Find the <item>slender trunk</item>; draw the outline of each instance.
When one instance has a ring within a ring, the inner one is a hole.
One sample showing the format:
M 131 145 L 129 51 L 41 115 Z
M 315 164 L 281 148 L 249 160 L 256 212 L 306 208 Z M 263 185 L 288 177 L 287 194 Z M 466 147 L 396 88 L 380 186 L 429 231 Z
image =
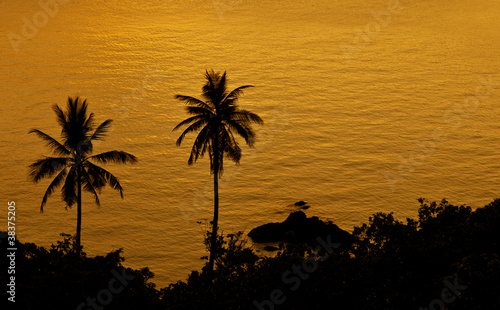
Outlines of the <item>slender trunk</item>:
M 77 185 L 78 189 L 77 198 L 77 221 L 76 242 L 76 250 L 78 255 L 80 255 L 81 248 L 80 244 L 81 234 L 81 219 L 82 215 L 81 204 L 82 206 L 81 199 L 82 194 L 81 191 L 81 175 L 80 171 L 81 167 L 77 168 Z
M 214 174 L 214 216 L 212 224 L 213 226 L 212 228 L 211 245 L 209 263 L 209 269 L 211 272 L 214 268 L 214 264 L 216 256 L 217 246 L 216 247 L 217 237 L 218 220 L 219 198 L 218 188 L 219 168 L 219 155 L 220 157 L 219 150 L 218 133 L 216 130 L 216 135 L 213 142 L 214 154 L 213 158 L 214 162 L 213 164 Z
M 212 235 L 210 255 L 209 266 L 209 270 L 213 270 L 216 254 L 217 249 L 216 245 L 217 239 L 218 217 L 219 202 L 218 191 L 218 170 L 214 171 L 214 214 L 212 231 Z

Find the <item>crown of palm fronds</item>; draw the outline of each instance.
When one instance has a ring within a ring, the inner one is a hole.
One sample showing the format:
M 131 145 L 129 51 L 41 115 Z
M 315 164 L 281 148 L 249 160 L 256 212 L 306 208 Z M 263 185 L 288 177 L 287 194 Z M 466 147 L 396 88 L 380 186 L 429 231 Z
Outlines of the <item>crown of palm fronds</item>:
M 185 102 L 187 114 L 193 115 L 180 123 L 173 129 L 176 130 L 185 125 L 189 125 L 179 137 L 176 143 L 179 147 L 187 133 L 199 131 L 192 148 L 188 163 L 193 164 L 208 151 L 211 162 L 211 172 L 217 171 L 221 176 L 223 169 L 223 158 L 227 157 L 238 164 L 241 158 L 241 149 L 235 138 L 234 133 L 242 137 L 251 148 L 254 144 L 255 133 L 251 126 L 251 123 L 263 124 L 263 120 L 256 114 L 238 107 L 237 100 L 243 94 L 243 90 L 254 86 L 245 85 L 228 92 L 226 82 L 226 71 L 222 74 L 213 71 L 206 71 L 206 83 L 202 88 L 202 100 L 190 96 L 176 95 L 177 99 Z
M 94 195 L 95 201 L 99 206 L 98 192 L 107 184 L 119 192 L 123 198 L 123 190 L 117 178 L 111 173 L 89 161 L 90 160 L 100 163 L 114 162 L 121 163 L 133 163 L 137 161 L 137 157 L 122 151 L 111 151 L 92 156 L 93 142 L 104 138 L 109 130 L 112 120 L 108 119 L 95 128 L 93 113 L 87 114 L 87 104 L 86 100 L 81 101 L 77 96 L 74 100 L 69 96 L 65 112 L 58 105 L 54 105 L 53 109 L 56 114 L 58 123 L 61 127 L 62 144 L 44 132 L 34 128 L 28 133 L 34 133 L 43 140 L 57 157 L 46 157 L 35 162 L 29 166 L 30 170 L 29 175 L 34 182 L 38 182 L 42 179 L 57 175 L 49 185 L 42 200 L 41 207 L 42 212 L 48 198 L 58 187 L 62 185 L 62 199 L 70 207 L 76 203 L 78 178 L 80 179 L 84 189 Z

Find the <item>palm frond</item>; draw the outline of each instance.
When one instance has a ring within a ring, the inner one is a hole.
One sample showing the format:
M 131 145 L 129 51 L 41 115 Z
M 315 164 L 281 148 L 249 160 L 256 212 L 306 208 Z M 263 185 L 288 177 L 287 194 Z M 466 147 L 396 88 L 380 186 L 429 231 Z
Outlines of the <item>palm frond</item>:
M 106 135 L 111 125 L 112 121 L 111 119 L 108 119 L 101 124 L 98 127 L 90 138 L 89 141 L 98 140 L 102 140 Z
M 193 97 L 189 96 L 180 95 L 176 95 L 175 98 L 185 102 L 188 105 L 192 106 L 196 106 L 207 109 L 207 110 L 211 110 L 212 108 L 210 105 L 203 101 Z
M 222 101 L 226 95 L 226 71 L 222 75 L 211 70 L 210 72 L 206 70 L 206 76 L 207 82 L 202 88 L 202 94 L 205 99 L 210 102 L 215 106 L 213 107 L 219 106 Z
M 183 126 L 184 125 L 189 124 L 195 121 L 198 121 L 206 118 L 204 117 L 206 116 L 200 115 L 196 116 L 194 116 L 184 120 L 174 127 L 173 130 L 174 131 Z
M 224 151 L 224 155 L 231 159 L 231 160 L 237 164 L 239 164 L 240 161 L 242 156 L 242 152 L 240 147 L 237 144 L 230 147 L 228 145 Z
M 86 155 L 91 154 L 93 150 L 93 146 L 92 141 L 98 140 L 102 140 L 106 135 L 107 132 L 113 120 L 109 119 L 105 121 L 104 121 L 94 132 L 90 138 L 87 138 L 84 142 L 80 143 L 80 148 L 79 150 L 82 155 Z M 91 113 L 92 117 L 93 113 Z
M 99 206 L 100 206 L 100 203 L 98 195 L 96 191 L 96 189 L 93 184 L 94 183 L 91 177 L 87 171 L 85 170 L 87 169 L 81 169 L 82 175 L 82 183 L 84 186 L 84 190 L 93 194 L 95 199 L 95 203 Z
M 60 155 L 67 154 L 65 155 L 70 154 L 70 151 L 55 139 L 50 136 L 47 134 L 37 129 L 33 129 L 28 132 L 30 133 L 34 133 L 39 137 L 46 142 L 46 145 L 52 149 L 55 154 Z
M 226 97 L 227 93 L 226 74 L 226 72 L 223 72 L 223 73 L 217 81 L 217 85 L 216 89 L 217 93 L 217 97 L 219 100 L 219 102 L 222 102 L 224 97 Z
M 89 131 L 92 129 L 93 121 L 93 115 L 87 116 L 87 107 L 88 109 L 87 99 L 81 100 L 78 96 L 73 99 L 73 106 L 69 115 L 74 116 L 73 121 L 76 125 L 76 123 L 82 127 L 82 129 L 86 129 L 84 130 Z M 69 97 L 69 101 L 71 101 L 70 99 Z
M 89 162 L 87 162 L 89 168 L 93 170 L 95 174 L 100 174 L 106 181 L 106 183 L 110 185 L 114 190 L 118 190 L 120 193 L 121 198 L 123 198 L 123 189 L 120 184 L 117 178 L 112 174 L 106 170 L 100 167 Z
M 87 116 L 87 100 L 80 101 L 79 97 L 73 98 L 69 97 L 66 111 L 67 125 L 63 130 L 63 134 L 66 138 L 65 145 L 70 148 L 83 155 L 89 151 L 88 145 L 86 145 L 86 141 L 90 138 L 90 133 L 93 129 L 92 125 Z
M 223 102 L 229 102 L 233 103 L 243 94 L 243 90 L 247 88 L 254 87 L 253 85 L 245 85 L 243 86 L 237 87 L 237 88 L 233 90 L 224 98 Z
M 242 109 L 238 109 L 230 114 L 231 118 L 232 119 L 241 121 L 257 123 L 257 124 L 262 125 L 264 124 L 264 121 L 256 114 L 246 110 Z
M 89 132 L 93 127 L 94 129 L 94 120 L 95 116 L 93 112 L 91 112 L 84 122 L 83 127 L 89 129 Z
M 255 134 L 252 128 L 244 122 L 241 122 L 232 120 L 230 121 L 226 121 L 226 123 L 229 127 L 230 129 L 235 130 L 245 141 L 248 146 L 253 147 L 255 140 Z
M 232 131 L 227 128 L 223 127 L 221 131 L 220 132 L 220 147 L 223 151 L 224 156 L 226 156 L 231 159 L 236 163 L 238 164 L 241 158 L 241 149 L 232 132 Z
M 190 156 L 188 160 L 188 164 L 191 165 L 195 162 L 196 162 L 198 158 L 203 156 L 206 151 L 208 146 L 210 142 L 210 137 L 209 133 L 212 131 L 211 128 L 210 124 L 208 124 L 200 131 L 193 145 Z
M 99 167 L 87 161 L 87 162 L 84 163 L 84 168 L 87 172 L 90 178 L 92 186 L 99 191 L 108 183 L 102 174 L 100 174 L 100 170 L 95 170 L 94 167 Z
M 64 140 L 67 140 L 68 136 L 69 126 L 67 117 L 63 110 L 56 104 L 55 103 L 52 107 L 53 111 L 56 113 L 57 119 L 58 124 L 61 126 L 61 134 Z M 66 145 L 66 141 L 64 141 L 65 146 Z
M 30 178 L 35 182 L 39 182 L 43 178 L 52 176 L 62 168 L 67 166 L 71 159 L 70 158 L 52 157 L 47 157 L 42 159 L 38 160 L 29 166 L 31 170 L 29 173 Z
M 215 116 L 215 115 L 212 110 L 213 109 L 207 109 L 202 107 L 194 106 L 187 106 L 186 109 L 187 113 L 193 115 L 213 116 Z
M 43 208 L 47 201 L 49 196 L 60 186 L 64 179 L 67 174 L 67 170 L 66 166 L 54 179 L 49 186 L 46 191 L 42 200 L 41 206 L 40 207 L 40 211 L 43 212 Z
M 66 179 L 62 188 L 61 197 L 62 195 L 62 200 L 67 203 L 68 207 L 70 207 L 76 203 L 77 201 L 77 168 L 75 167 L 71 167 L 66 177 Z
M 176 142 L 176 146 L 180 146 L 186 134 L 190 133 L 191 132 L 195 132 L 208 123 L 209 122 L 205 119 L 202 119 L 192 124 L 184 130 L 182 134 L 181 134 Z
M 92 156 L 89 158 L 98 162 L 105 163 L 109 162 L 120 163 L 134 163 L 138 161 L 137 157 L 131 154 L 127 153 L 123 151 L 118 151 L 114 150 L 116 151 L 111 151 Z
M 55 103 L 52 107 L 53 111 L 56 113 L 57 119 L 58 124 L 63 128 L 65 127 L 67 123 L 67 119 L 65 114 L 63 110 L 56 104 Z

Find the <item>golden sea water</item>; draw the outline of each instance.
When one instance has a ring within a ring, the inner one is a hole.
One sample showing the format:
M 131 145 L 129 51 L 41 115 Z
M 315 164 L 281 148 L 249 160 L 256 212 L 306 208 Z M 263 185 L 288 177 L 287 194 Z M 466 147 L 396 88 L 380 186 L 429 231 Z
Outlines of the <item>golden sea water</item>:
M 346 230 L 367 221 L 374 212 L 394 212 L 397 218 L 416 217 L 419 196 L 479 207 L 500 196 L 500 101 L 500 2 L 496 0 L 368 0 L 261 1 L 257 0 L 116 1 L 66 0 L 44 11 L 37 0 L 0 1 L 0 109 L 2 117 L 0 193 L 4 210 L 0 212 L 1 230 L 6 230 L 7 201 L 16 201 L 17 234 L 21 241 L 47 246 L 60 240 L 59 232 L 75 233 L 76 209 L 65 210 L 58 191 L 52 195 L 42 215 L 38 209 L 49 180 L 34 184 L 27 179 L 27 165 L 50 153 L 41 141 L 27 132 L 34 127 L 59 138 L 59 132 L 51 106 L 55 103 L 63 106 L 68 96 L 86 97 L 98 121 L 115 120 L 107 140 L 95 144 L 95 152 L 117 149 L 132 153 L 141 160 L 134 166 L 111 165 L 107 168 L 119 178 L 124 188 L 124 199 L 107 187 L 101 194 L 101 208 L 94 205 L 91 195 L 84 195 L 82 242 L 88 255 L 99 255 L 124 247 L 125 265 L 137 268 L 149 266 L 156 275 L 154 281 L 161 286 L 185 278 L 189 271 L 202 267 L 203 232 L 212 215 L 212 180 L 207 157 L 192 166 L 187 165 L 193 135 L 180 148 L 174 145 L 179 133 L 171 129 L 187 116 L 175 94 L 199 96 L 205 70 L 227 71 L 230 88 L 248 84 L 255 85 L 242 96 L 240 106 L 261 115 L 266 125 L 257 128 L 256 148 L 243 147 L 243 157 L 239 166 L 227 162 L 220 186 L 220 225 L 225 234 L 249 229 L 271 221 L 282 221 L 293 208 L 287 206 L 302 199 L 312 206 L 305 213 L 333 221 Z

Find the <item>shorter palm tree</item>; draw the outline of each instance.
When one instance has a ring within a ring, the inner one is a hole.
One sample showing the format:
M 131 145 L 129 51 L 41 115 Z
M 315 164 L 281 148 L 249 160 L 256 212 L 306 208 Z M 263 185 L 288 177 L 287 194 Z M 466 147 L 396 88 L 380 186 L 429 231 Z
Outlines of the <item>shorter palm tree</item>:
M 41 179 L 56 176 L 48 187 L 42 200 L 40 209 L 42 213 L 48 198 L 58 187 L 62 185 L 62 200 L 71 208 L 76 202 L 77 206 L 77 227 L 75 240 L 77 253 L 80 253 L 82 205 L 82 188 L 94 196 L 96 205 L 100 205 L 98 194 L 103 187 L 108 184 L 114 189 L 119 191 L 123 199 L 123 189 L 118 180 L 113 174 L 91 162 L 104 163 L 110 162 L 121 163 L 136 163 L 137 157 L 122 151 L 111 151 L 91 156 L 93 149 L 93 142 L 104 139 L 113 120 L 109 119 L 94 128 L 94 113 L 87 114 L 87 100 L 81 101 L 77 96 L 74 100 L 69 96 L 66 111 L 62 110 L 58 105 L 54 105 L 53 109 L 57 116 L 57 122 L 62 128 L 61 134 L 63 142 L 61 143 L 47 134 L 37 129 L 33 129 L 28 133 L 34 133 L 44 141 L 57 157 L 46 157 L 38 160 L 29 166 L 31 170 L 29 174 L 33 182 L 39 182 Z

